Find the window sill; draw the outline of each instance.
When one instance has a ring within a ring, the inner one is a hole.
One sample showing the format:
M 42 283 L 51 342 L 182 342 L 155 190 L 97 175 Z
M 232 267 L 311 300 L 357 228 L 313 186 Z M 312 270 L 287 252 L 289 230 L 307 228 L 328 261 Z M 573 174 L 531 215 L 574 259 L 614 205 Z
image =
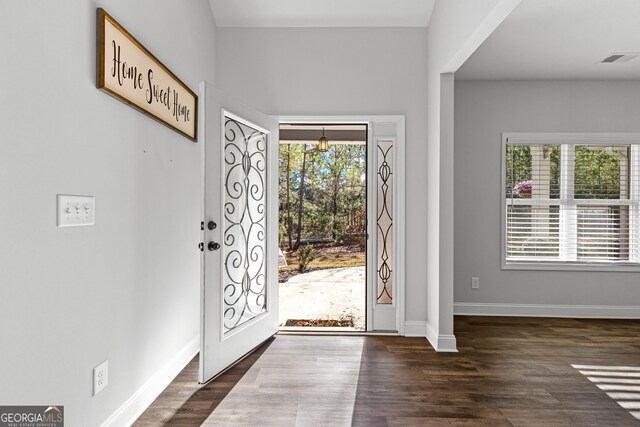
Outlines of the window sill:
M 590 263 L 560 262 L 538 262 L 516 261 L 503 261 L 501 268 L 503 270 L 519 270 L 542 271 L 574 271 L 597 272 L 640 272 L 640 264 L 635 264 L 631 263 L 627 264 Z

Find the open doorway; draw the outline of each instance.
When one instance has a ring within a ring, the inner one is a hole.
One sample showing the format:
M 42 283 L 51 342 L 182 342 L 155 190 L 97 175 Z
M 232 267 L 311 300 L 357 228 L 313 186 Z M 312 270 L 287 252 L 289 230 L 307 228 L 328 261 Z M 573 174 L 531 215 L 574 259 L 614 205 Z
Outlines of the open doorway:
M 280 124 L 279 166 L 279 239 L 280 254 L 279 277 L 279 325 L 282 330 L 299 330 L 366 331 L 367 325 L 367 124 L 284 124 Z

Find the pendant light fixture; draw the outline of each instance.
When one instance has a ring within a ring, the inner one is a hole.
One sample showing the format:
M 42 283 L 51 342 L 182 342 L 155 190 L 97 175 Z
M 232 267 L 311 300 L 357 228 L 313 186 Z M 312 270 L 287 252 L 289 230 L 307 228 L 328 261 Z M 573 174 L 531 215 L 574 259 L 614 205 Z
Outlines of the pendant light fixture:
M 328 141 L 324 134 L 324 126 L 323 128 L 322 136 L 318 141 L 318 146 L 317 148 L 319 152 L 327 152 L 329 147 L 328 146 Z

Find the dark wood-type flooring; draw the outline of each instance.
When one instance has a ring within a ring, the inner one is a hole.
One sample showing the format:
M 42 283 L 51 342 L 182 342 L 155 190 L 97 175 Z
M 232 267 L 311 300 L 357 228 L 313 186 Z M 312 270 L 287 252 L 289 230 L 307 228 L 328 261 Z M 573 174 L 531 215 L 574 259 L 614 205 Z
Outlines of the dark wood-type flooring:
M 197 358 L 193 360 L 137 421 L 134 426 L 188 426 L 211 425 L 236 426 L 435 426 L 439 425 L 542 426 L 578 425 L 583 426 L 640 426 L 640 320 L 606 320 L 476 317 L 459 316 L 454 320 L 459 353 L 435 353 L 424 338 L 336 336 L 304 336 L 278 335 L 219 378 L 205 386 L 197 385 Z

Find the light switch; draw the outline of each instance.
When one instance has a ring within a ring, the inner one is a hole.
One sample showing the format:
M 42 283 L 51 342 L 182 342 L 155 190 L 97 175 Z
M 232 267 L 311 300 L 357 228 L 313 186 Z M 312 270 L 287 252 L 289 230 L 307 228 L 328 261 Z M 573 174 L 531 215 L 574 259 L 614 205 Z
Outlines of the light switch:
M 58 227 L 75 226 L 94 225 L 95 221 L 95 198 L 91 196 L 61 195 L 60 193 L 57 197 L 57 223 Z

